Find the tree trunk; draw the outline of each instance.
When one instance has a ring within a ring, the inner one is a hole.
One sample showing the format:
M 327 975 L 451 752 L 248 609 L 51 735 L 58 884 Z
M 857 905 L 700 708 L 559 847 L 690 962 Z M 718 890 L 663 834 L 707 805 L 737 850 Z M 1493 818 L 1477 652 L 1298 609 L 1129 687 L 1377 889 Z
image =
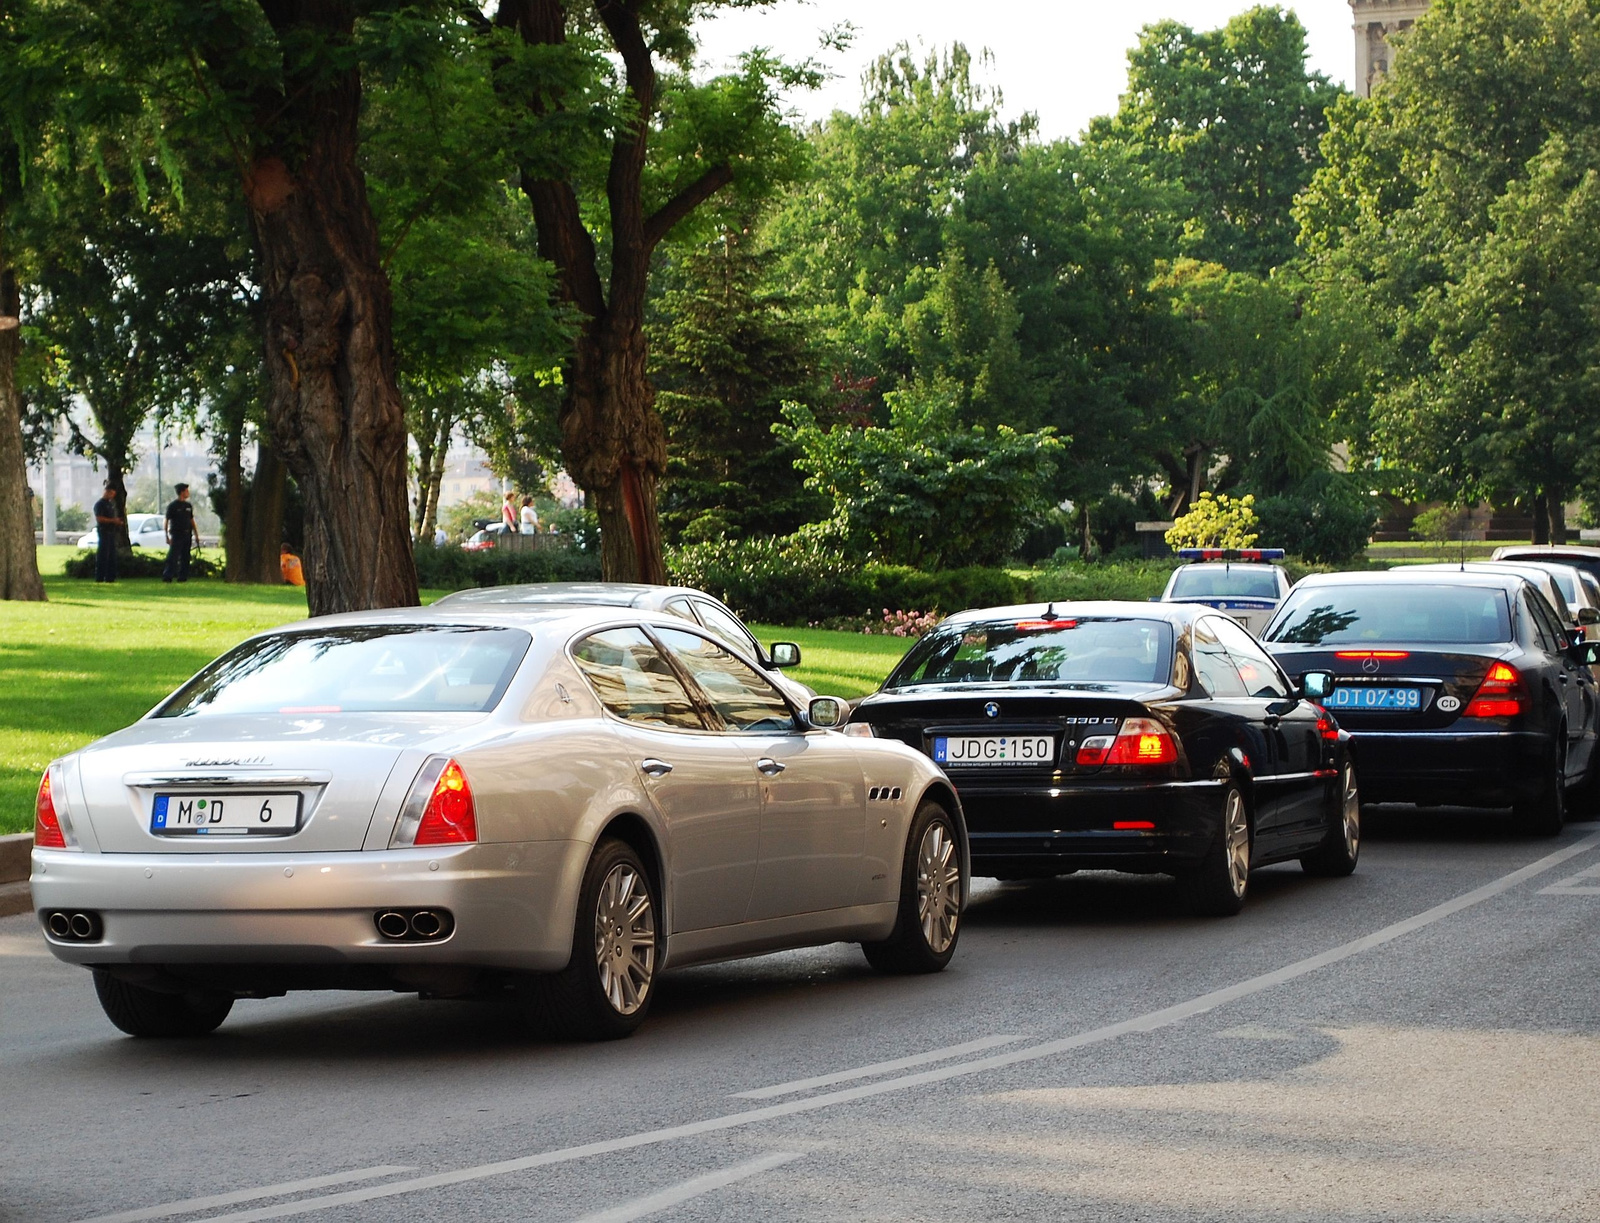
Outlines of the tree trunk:
M 230 583 L 242 583 L 246 580 L 248 546 L 246 540 L 244 509 L 245 504 L 242 467 L 242 439 L 244 421 L 242 417 L 230 422 L 224 464 L 225 493 L 224 538 L 225 557 L 224 580 Z
M 272 89 L 257 101 L 260 142 L 245 172 L 244 191 L 256 240 L 265 316 L 265 357 L 269 380 L 268 417 L 274 439 L 306 498 L 304 569 L 312 615 L 419 603 L 407 508 L 406 429 L 395 373 L 390 290 L 358 160 L 361 83 L 357 67 L 330 69 L 323 55 L 287 60 L 281 93 Z M 323 42 L 335 64 L 349 51 L 355 8 L 348 0 L 261 0 L 262 11 L 285 43 Z
M 448 433 L 444 442 L 435 447 L 432 466 L 428 479 L 427 496 L 423 525 L 418 537 L 420 542 L 431 543 L 437 526 L 440 494 L 448 455 Z
M 258 437 L 256 463 L 246 510 L 244 581 L 263 584 L 281 585 L 283 581 L 280 562 L 284 512 L 287 489 L 287 468 L 266 437 Z
M 1092 559 L 1093 541 L 1090 514 L 1087 500 L 1081 500 L 1079 506 L 1080 558 L 1086 561 Z
M 1533 543 L 1541 545 L 1550 543 L 1550 525 L 1548 507 L 1548 498 L 1542 490 L 1534 495 L 1532 505 L 1533 527 Z
M 16 367 L 21 348 L 20 317 L 20 289 L 14 270 L 6 265 L 4 249 L 0 249 L 0 600 L 41 601 L 46 598 L 37 564 L 21 425 L 21 399 L 16 386 Z
M 1567 542 L 1567 532 L 1565 516 L 1565 500 L 1564 489 L 1552 488 L 1547 491 L 1548 514 L 1550 526 L 1549 542 L 1561 546 Z

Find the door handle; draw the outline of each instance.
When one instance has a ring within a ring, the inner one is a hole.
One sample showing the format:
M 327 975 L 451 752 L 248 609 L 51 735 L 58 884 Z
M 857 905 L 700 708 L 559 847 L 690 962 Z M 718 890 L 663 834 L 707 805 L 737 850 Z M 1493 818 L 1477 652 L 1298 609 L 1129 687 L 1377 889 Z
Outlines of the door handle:
M 785 770 L 787 766 L 769 757 L 763 757 L 756 762 L 756 769 L 768 777 L 775 776 Z
M 1281 716 L 1269 714 L 1264 719 L 1264 724 L 1269 728 L 1277 728 L 1281 722 Z
M 662 777 L 672 772 L 674 767 L 671 763 L 655 758 L 647 758 L 642 761 L 640 766 L 643 772 L 652 777 Z
M 1558 677 L 1560 683 L 1564 685 L 1569 682 L 1569 676 L 1563 671 Z

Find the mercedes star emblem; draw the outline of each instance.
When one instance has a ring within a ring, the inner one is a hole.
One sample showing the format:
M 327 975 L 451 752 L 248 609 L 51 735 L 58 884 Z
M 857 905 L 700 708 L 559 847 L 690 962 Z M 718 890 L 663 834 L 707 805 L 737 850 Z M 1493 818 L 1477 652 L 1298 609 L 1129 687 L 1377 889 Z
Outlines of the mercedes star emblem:
M 991 718 L 998 718 L 1000 711 L 999 705 L 994 702 L 988 702 L 984 708 L 985 715 Z
M 1369 656 L 1362 661 L 1362 668 L 1365 673 L 1370 674 L 1374 674 L 1379 671 L 1381 664 L 1378 658 Z

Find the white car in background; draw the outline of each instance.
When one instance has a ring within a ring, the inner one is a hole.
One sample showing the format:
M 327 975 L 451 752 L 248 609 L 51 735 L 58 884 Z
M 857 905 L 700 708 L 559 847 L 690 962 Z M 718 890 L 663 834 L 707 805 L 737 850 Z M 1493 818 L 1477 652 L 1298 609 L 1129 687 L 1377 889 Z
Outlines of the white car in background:
M 164 518 L 161 514 L 145 513 L 127 514 L 130 545 L 136 548 L 141 547 L 166 548 Z M 93 549 L 98 547 L 98 529 L 94 528 L 82 535 L 76 544 L 80 548 Z
M 1159 602 L 1202 604 L 1223 612 L 1257 636 L 1267 626 L 1291 585 L 1285 569 L 1271 562 L 1284 559 L 1284 549 L 1245 549 L 1194 548 L 1179 550 L 1178 557 L 1190 563 L 1174 571 Z

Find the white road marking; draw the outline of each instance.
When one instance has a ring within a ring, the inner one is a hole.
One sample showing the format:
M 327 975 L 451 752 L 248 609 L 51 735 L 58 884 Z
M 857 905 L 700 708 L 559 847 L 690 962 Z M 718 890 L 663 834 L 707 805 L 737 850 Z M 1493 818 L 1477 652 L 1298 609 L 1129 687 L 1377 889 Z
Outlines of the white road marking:
M 998 1035 L 892 1060 L 875 1063 L 854 1069 L 792 1081 L 781 1084 L 733 1094 L 735 1099 L 768 1099 L 862 1078 L 866 1078 L 958 1057 L 1017 1042 L 1023 1038 L 1017 1035 Z
M 1539 895 L 1600 895 L 1600 864 L 1561 880 L 1540 890 Z
M 1051 1057 L 1128 1035 L 1151 1032 L 1288 982 L 1386 944 L 1502 894 L 1572 858 L 1600 846 L 1600 834 L 1564 848 L 1504 876 L 1418 914 L 1305 959 L 1175 1005 L 1103 1027 L 1020 1049 L 814 1096 L 596 1142 L 282 1204 L 214 1217 L 209 1223 L 254 1223 L 493 1177 L 728 1130 Z
M 80 1223 L 132 1223 L 243 1203 L 269 1197 L 289 1195 L 356 1181 L 373 1179 L 418 1170 L 413 1166 L 394 1166 L 384 1165 L 331 1174 L 268 1186 L 200 1197 L 83 1220 Z
M 777 1152 L 716 1172 L 707 1173 L 649 1195 L 601 1212 L 584 1216 L 578 1223 L 629 1223 L 785 1164 L 801 1157 L 799 1152 Z

